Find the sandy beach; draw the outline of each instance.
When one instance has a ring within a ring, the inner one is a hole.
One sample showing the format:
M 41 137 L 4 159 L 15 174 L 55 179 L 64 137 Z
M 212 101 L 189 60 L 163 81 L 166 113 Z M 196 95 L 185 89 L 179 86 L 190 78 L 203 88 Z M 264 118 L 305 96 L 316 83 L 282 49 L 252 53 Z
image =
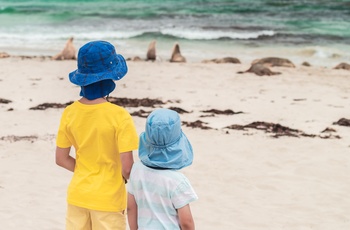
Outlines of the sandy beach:
M 337 123 L 341 118 L 350 119 L 350 70 L 335 70 L 332 66 L 303 66 L 296 62 L 296 68 L 272 67 L 272 71 L 279 71 L 280 75 L 258 76 L 253 73 L 237 74 L 250 68 L 250 61 L 239 64 L 191 63 L 170 63 L 164 60 L 160 62 L 138 62 L 128 61 L 129 74 L 117 84 L 117 88 L 110 96 L 117 100 L 124 99 L 126 109 L 132 114 L 139 134 L 144 130 L 145 116 L 156 107 L 171 108 L 180 111 L 184 131 L 192 142 L 195 156 L 193 165 L 182 170 L 190 180 L 199 197 L 191 206 L 197 229 L 202 230 L 280 230 L 332 229 L 343 230 L 350 229 L 350 127 Z M 79 88 L 69 82 L 67 74 L 76 68 L 76 61 L 53 61 L 49 59 L 11 57 L 0 59 L 0 208 L 0 229 L 28 229 L 63 230 L 65 225 L 66 190 L 72 174 L 55 164 L 55 137 L 62 111 L 66 103 L 79 99 Z M 134 155 L 138 160 L 136 151 Z

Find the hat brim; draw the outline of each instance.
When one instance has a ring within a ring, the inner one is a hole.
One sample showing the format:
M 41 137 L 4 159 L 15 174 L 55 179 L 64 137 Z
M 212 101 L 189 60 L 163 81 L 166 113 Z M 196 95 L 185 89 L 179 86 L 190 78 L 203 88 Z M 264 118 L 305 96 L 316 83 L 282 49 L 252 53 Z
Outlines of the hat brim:
M 112 68 L 106 71 L 98 73 L 83 73 L 79 72 L 79 69 L 76 70 L 70 73 L 69 74 L 69 79 L 72 83 L 77 85 L 80 86 L 84 86 L 89 85 L 96 82 L 109 79 L 117 81 L 123 78 L 126 74 L 128 70 L 127 66 L 126 61 L 122 55 L 118 54 L 116 54 L 116 59 L 118 60 L 118 64 L 117 64 Z
M 140 134 L 139 153 L 139 158 L 143 164 L 152 168 L 170 169 L 177 170 L 188 166 L 192 164 L 193 160 L 193 150 L 191 145 L 189 141 L 183 132 L 182 132 L 180 137 L 178 141 L 170 145 L 166 146 L 157 146 L 150 144 L 146 137 L 146 133 L 144 132 Z

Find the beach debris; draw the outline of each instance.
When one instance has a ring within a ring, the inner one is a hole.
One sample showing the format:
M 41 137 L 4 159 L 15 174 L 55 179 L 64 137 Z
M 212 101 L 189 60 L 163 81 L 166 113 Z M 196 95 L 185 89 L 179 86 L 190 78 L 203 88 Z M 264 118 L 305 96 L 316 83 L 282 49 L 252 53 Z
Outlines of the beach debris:
M 36 59 L 42 61 L 47 60 L 51 60 L 52 58 L 52 56 L 48 56 L 40 55 L 39 56 L 35 55 L 12 55 L 12 57 L 20 58 L 21 60 L 32 59 Z
M 342 63 L 338 64 L 335 68 L 334 66 L 334 69 L 339 69 L 350 70 L 350 64 L 346 63 Z
M 0 52 L 0 58 L 7 58 L 11 56 L 7 53 L 5 52 L 4 52 Z
M 222 58 L 219 58 L 207 60 L 203 60 L 202 63 L 215 63 L 219 64 L 223 63 L 227 63 L 240 64 L 241 63 L 239 59 L 238 58 L 230 57 L 226 57 Z
M 181 123 L 187 127 L 196 128 L 204 129 L 205 130 L 212 129 L 211 127 L 204 125 L 209 123 L 207 123 L 199 120 L 198 120 L 194 121 L 196 122 L 188 122 L 184 121 Z
M 336 139 L 340 139 L 342 138 L 338 135 L 334 135 L 332 134 L 338 132 L 335 129 L 327 127 L 327 128 L 324 129 L 319 136 L 320 138 L 324 139 L 328 139 L 332 138 Z
M 340 139 L 342 138 L 338 135 L 333 135 L 333 133 L 336 133 L 336 130 L 332 128 L 328 127 L 324 129 L 319 136 L 320 138 L 324 139 L 328 139 L 332 138 L 336 139 Z
M 246 126 L 244 125 L 233 124 L 231 125 L 224 128 L 230 129 L 237 130 L 246 130 Z
M 230 109 L 224 110 L 211 109 L 209 110 L 203 110 L 200 112 L 206 113 L 210 113 L 220 115 L 233 115 L 243 113 L 242 111 L 236 112 L 234 112 L 234 111 Z
M 207 114 L 206 115 L 202 115 L 198 116 L 201 118 L 210 117 L 215 117 L 215 114 Z
M 288 59 L 276 57 L 265 57 L 267 58 L 257 59 L 252 62 L 252 65 L 256 64 L 260 64 L 265 65 L 271 67 L 277 66 L 286 67 L 295 67 L 295 65 Z
M 324 139 L 340 139 L 342 138 L 338 135 L 333 135 L 332 133 L 328 133 L 327 135 L 322 134 L 318 136 L 319 138 Z
M 278 75 L 282 73 L 278 72 L 274 72 L 269 69 L 269 68 L 262 64 L 260 64 L 256 63 L 258 64 L 253 64 L 249 69 L 245 71 L 240 71 L 236 73 L 240 74 L 248 72 L 254 73 L 259 76 L 262 76 L 267 75 L 269 76 L 274 75 Z
M 61 52 L 52 57 L 52 60 L 76 60 L 76 49 L 73 43 L 73 37 L 72 37 L 68 39 L 64 48 Z
M 311 134 L 307 134 L 302 131 L 284 126 L 281 125 L 277 123 L 273 123 L 257 121 L 251 123 L 247 125 L 239 125 L 235 124 L 230 126 L 225 127 L 225 128 L 239 130 L 246 130 L 247 128 L 251 128 L 259 130 L 263 130 L 267 133 L 272 133 L 275 135 L 271 136 L 277 138 L 283 136 L 298 137 L 302 136 L 307 137 L 315 137 L 316 135 Z
M 177 107 L 171 107 L 168 109 L 173 110 L 180 114 L 189 113 L 189 112 L 181 108 Z
M 177 43 L 176 42 L 173 48 L 171 57 L 170 62 L 186 62 L 186 58 L 185 57 L 181 55 L 180 48 L 179 44 Z
M 132 112 L 131 115 L 132 116 L 136 116 L 144 118 L 147 118 L 148 116 L 151 112 L 152 111 L 145 111 L 141 109 L 142 110 Z
M 154 41 L 151 41 L 148 47 L 147 53 L 146 56 L 146 60 L 148 60 L 155 61 L 156 59 L 156 40 L 152 40 Z
M 310 63 L 305 61 L 305 62 L 302 63 L 302 66 L 310 67 L 312 65 Z
M 62 104 L 60 103 L 44 103 L 34 107 L 31 107 L 30 110 L 45 110 L 49 108 L 64 108 L 73 103 L 73 101 L 70 101 L 70 102 Z
M 124 98 L 108 97 L 108 101 L 114 104 L 125 107 L 155 107 L 156 105 L 160 105 L 165 104 L 164 102 L 158 99 L 153 99 L 145 98 L 141 99 L 133 98 Z
M 0 137 L 0 140 L 3 141 L 15 142 L 24 140 L 25 141 L 30 141 L 32 144 L 36 139 L 37 141 L 38 137 L 33 135 L 29 136 L 22 136 L 8 135 L 10 136 L 6 136 Z
M 342 118 L 340 119 L 336 122 L 332 123 L 335 125 L 346 126 L 350 126 L 350 119 Z
M 327 128 L 320 132 L 323 133 L 329 133 L 336 132 L 336 130 L 332 128 L 327 127 Z
M 13 102 L 11 100 L 5 99 L 0 98 L 0 104 L 7 104 Z
M 156 99 L 142 98 L 144 99 L 124 98 L 108 97 L 108 101 L 114 104 L 125 107 L 156 107 L 154 106 L 159 105 L 166 104 L 160 100 Z M 34 107 L 31 107 L 30 110 L 44 110 L 50 108 L 64 108 L 73 103 L 73 101 L 69 101 L 71 102 L 63 103 L 64 104 L 58 103 L 44 103 Z

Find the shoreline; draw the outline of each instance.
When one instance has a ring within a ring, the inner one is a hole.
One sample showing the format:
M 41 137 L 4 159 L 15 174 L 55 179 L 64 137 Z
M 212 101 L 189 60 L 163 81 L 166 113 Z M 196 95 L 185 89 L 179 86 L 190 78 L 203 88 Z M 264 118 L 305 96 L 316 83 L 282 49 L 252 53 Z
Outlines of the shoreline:
M 179 44 L 182 55 L 187 59 L 187 63 L 199 63 L 205 60 L 217 58 L 231 57 L 238 58 L 243 64 L 249 64 L 256 59 L 268 57 L 276 57 L 289 59 L 296 65 L 300 65 L 304 62 L 307 62 L 314 66 L 329 68 L 333 68 L 341 62 L 350 63 L 350 54 L 345 50 L 349 50 L 349 46 L 343 45 L 330 44 L 322 46 L 318 45 L 285 45 L 281 44 L 277 45 L 269 44 L 250 43 L 247 41 L 196 41 L 180 40 L 176 42 Z M 0 47 L 0 53 L 5 52 L 12 56 L 53 56 L 62 51 L 65 45 L 66 41 L 56 42 L 48 48 L 40 44 L 24 47 Z M 123 40 L 112 42 L 116 47 L 118 53 L 120 53 L 126 58 L 140 57 L 141 59 L 145 59 L 149 43 L 153 40 L 138 39 L 131 39 L 129 40 Z M 156 51 L 158 59 L 162 62 L 168 62 L 170 58 L 173 47 L 176 41 L 164 40 L 156 40 Z M 86 42 L 78 39 L 74 39 L 73 44 L 78 52 L 79 48 Z

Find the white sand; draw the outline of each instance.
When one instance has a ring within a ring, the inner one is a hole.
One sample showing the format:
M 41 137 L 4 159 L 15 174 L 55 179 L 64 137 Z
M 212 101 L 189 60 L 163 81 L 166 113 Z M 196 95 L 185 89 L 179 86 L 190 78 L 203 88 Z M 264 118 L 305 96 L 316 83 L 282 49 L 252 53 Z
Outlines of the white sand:
M 183 170 L 199 195 L 199 200 L 191 204 L 197 230 L 225 229 L 254 230 L 269 230 L 273 229 L 298 230 L 310 229 L 325 230 L 333 229 L 342 230 L 350 229 L 350 127 L 332 125 L 341 118 L 350 119 L 350 71 L 319 67 L 272 68 L 283 75 L 260 77 L 250 73 L 235 74 L 249 68 L 249 63 L 238 64 L 160 63 L 129 62 L 129 74 L 117 84 L 117 89 L 111 96 L 118 97 L 159 99 L 168 103 L 161 106 L 168 108 L 172 106 L 181 108 L 192 113 L 180 115 L 183 121 L 190 122 L 201 120 L 214 129 L 206 130 L 196 128 L 182 127 L 194 146 L 195 156 L 193 165 Z M 62 109 L 32 110 L 28 109 L 43 103 L 65 103 L 78 99 L 79 89 L 68 81 L 68 73 L 76 68 L 76 61 L 55 61 L 32 59 L 7 58 L 0 60 L 0 99 L 10 99 L 12 103 L 0 105 L 0 229 L 32 229 L 63 230 L 65 225 L 66 189 L 72 174 L 54 164 L 55 137 Z M 223 128 L 232 124 L 245 125 L 255 121 L 272 122 L 318 136 L 314 137 L 287 137 L 273 138 L 271 134 L 253 128 L 242 131 Z M 243 114 L 202 117 L 202 111 L 211 109 L 241 111 Z M 320 139 L 321 131 L 328 127 L 336 130 L 329 139 Z M 139 133 L 143 131 L 145 119 L 135 116 L 134 120 Z M 131 112 L 140 110 L 151 111 L 152 108 L 126 108 Z M 341 139 L 334 138 L 337 134 Z

